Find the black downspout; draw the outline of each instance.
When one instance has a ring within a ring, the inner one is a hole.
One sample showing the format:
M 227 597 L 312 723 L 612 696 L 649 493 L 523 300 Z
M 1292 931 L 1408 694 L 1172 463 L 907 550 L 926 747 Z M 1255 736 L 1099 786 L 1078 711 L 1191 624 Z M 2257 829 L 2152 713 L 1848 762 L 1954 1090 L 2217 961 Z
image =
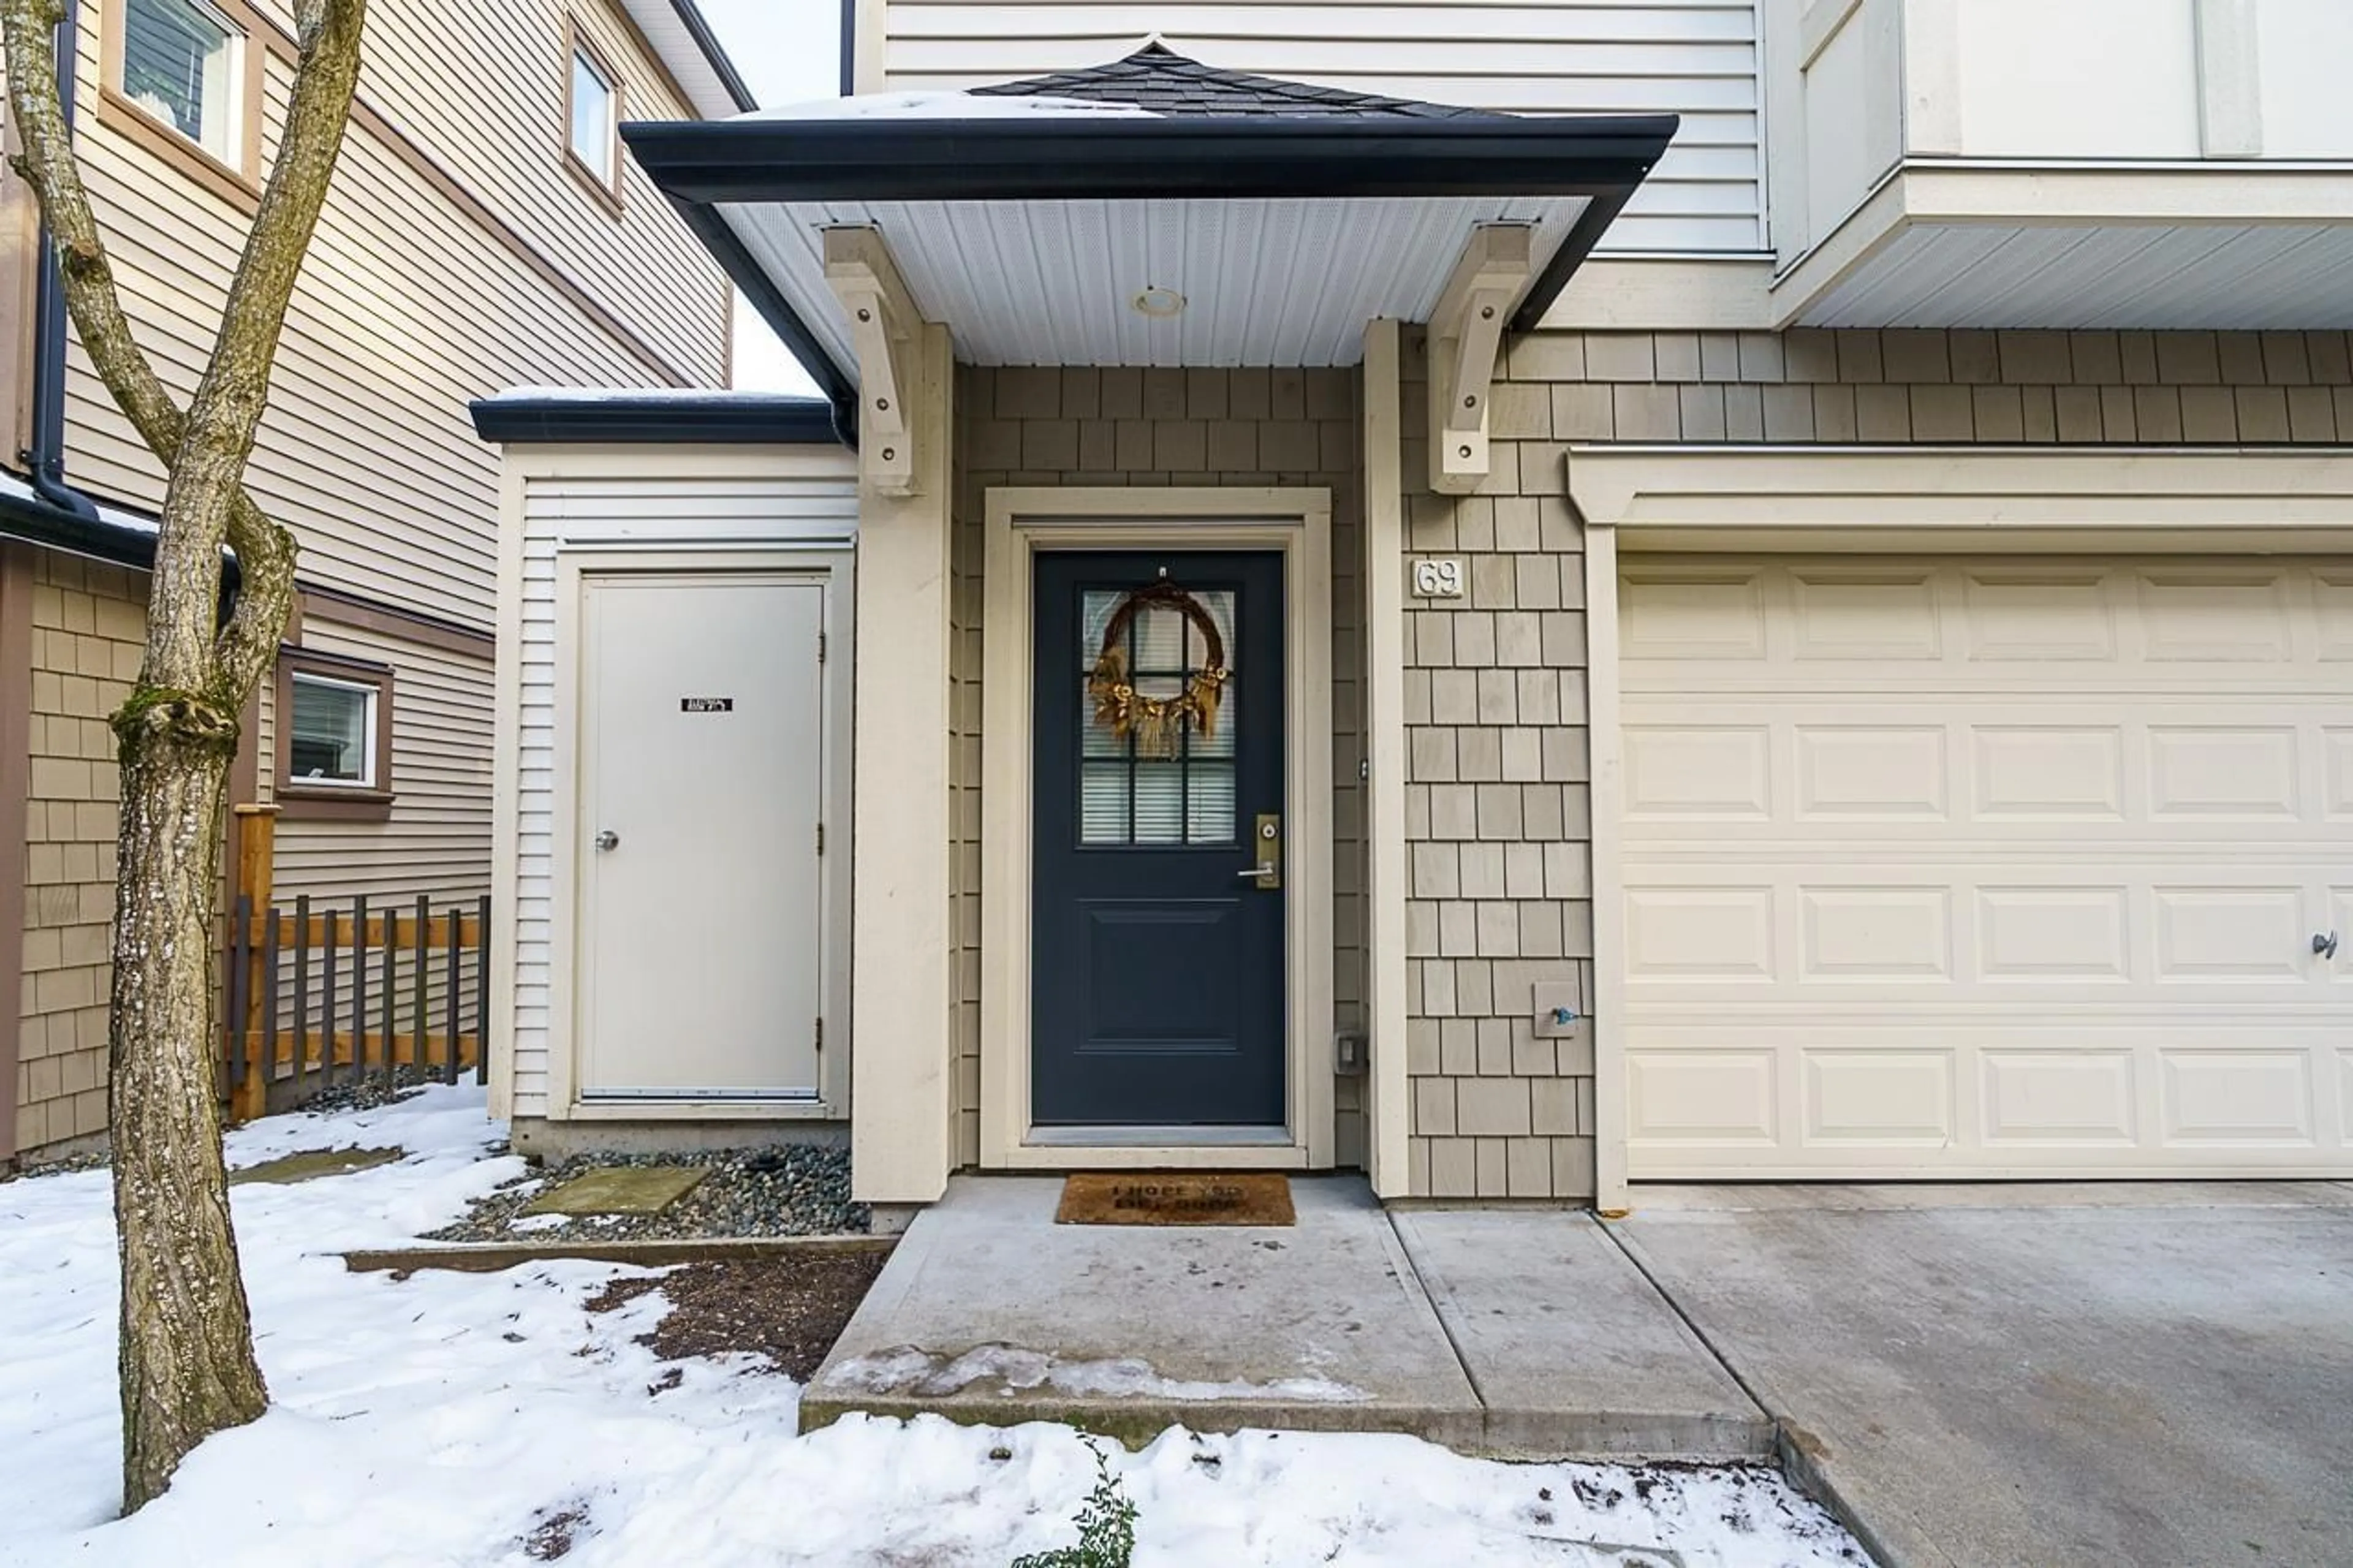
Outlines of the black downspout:
M 65 485 L 65 447 L 67 310 L 60 272 L 50 229 L 45 219 L 39 230 L 35 321 L 35 360 L 31 418 L 31 446 L 23 454 L 35 491 L 49 505 L 94 521 L 99 512 L 89 498 Z M 74 121 L 79 0 L 66 0 L 58 30 L 58 84 L 63 120 L 69 134 Z

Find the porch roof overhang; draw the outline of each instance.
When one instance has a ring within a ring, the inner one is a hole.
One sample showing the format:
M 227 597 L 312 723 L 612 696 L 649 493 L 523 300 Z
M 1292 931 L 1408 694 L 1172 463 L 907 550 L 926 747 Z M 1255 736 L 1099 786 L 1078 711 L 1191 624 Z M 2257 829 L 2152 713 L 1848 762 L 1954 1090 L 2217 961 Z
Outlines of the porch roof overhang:
M 854 411 L 860 360 L 825 263 L 827 230 L 868 227 L 880 235 L 922 317 L 951 328 L 959 360 L 982 364 L 1306 366 L 1354 363 L 1369 320 L 1428 321 L 1481 226 L 1510 224 L 1528 230 L 1529 277 L 1509 310 L 1513 329 L 1534 327 L 1661 154 L 1678 125 L 1674 116 L 1516 117 L 1378 100 L 1222 72 L 1152 49 L 1113 67 L 999 89 L 800 118 L 762 114 L 713 122 L 635 123 L 623 128 L 634 154 L 829 396 Z M 1180 86 L 1208 85 L 1181 104 L 1154 96 L 1181 68 Z M 1146 289 L 1178 310 L 1155 316 L 1138 307 Z

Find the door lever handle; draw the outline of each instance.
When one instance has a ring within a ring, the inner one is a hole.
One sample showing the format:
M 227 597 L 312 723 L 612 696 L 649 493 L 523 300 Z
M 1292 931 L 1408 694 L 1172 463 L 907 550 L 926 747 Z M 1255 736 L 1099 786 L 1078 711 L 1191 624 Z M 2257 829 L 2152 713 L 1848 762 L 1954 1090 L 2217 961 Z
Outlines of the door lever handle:
M 1237 872 L 1233 875 L 1238 879 L 1261 879 L 1272 877 L 1277 873 L 1278 868 L 1274 862 L 1267 861 Z
M 2336 957 L 2339 943 L 2338 933 L 2333 930 L 2323 933 L 2316 933 L 2312 939 L 2312 952 L 2331 961 Z

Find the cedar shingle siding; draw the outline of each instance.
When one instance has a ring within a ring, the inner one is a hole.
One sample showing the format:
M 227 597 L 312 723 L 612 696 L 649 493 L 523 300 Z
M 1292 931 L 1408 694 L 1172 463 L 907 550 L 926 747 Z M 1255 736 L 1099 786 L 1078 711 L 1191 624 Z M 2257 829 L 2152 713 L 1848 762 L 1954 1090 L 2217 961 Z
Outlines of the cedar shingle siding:
M 1433 1197 L 1575 1199 L 1593 1194 L 1594 1083 L 1589 1030 L 1556 1042 L 1535 1037 L 1533 984 L 1566 981 L 1591 998 L 1590 839 L 1582 531 L 1567 498 L 1567 447 L 1573 443 L 2327 443 L 2353 440 L 2353 361 L 2343 331 L 2242 333 L 1800 330 L 1772 333 L 1539 333 L 1514 340 L 1492 405 L 1493 470 L 1480 495 L 1451 500 L 1425 490 L 1419 434 L 1426 426 L 1420 335 L 1407 333 L 1402 405 L 1408 554 L 1463 557 L 1470 584 L 1461 601 L 1410 601 L 1405 635 L 1411 1190 Z
M 1364 857 L 1359 762 L 1363 754 L 1360 418 L 1356 373 L 1349 370 L 961 368 L 958 372 L 952 657 L 955 722 L 957 983 L 955 1035 L 957 1066 L 955 1163 L 967 1166 L 978 1161 L 980 915 L 978 717 L 982 704 L 980 637 L 986 490 L 999 486 L 1323 486 L 1333 494 L 1333 652 L 1335 1028 L 1364 1026 Z M 1337 1161 L 1360 1166 L 1366 1146 L 1360 1078 L 1337 1079 Z M 1328 1062 L 1328 1041 L 1312 1038 L 1301 1045 Z

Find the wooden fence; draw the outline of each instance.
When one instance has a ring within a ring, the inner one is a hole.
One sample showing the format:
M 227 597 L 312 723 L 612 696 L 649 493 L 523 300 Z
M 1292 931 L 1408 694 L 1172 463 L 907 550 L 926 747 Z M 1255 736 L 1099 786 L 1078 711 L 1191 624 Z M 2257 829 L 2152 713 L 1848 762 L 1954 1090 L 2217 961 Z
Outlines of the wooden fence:
M 328 908 L 301 894 L 284 905 L 271 899 L 272 822 L 267 811 L 242 807 L 239 874 L 226 940 L 224 1062 L 230 1120 L 240 1122 L 266 1113 L 272 1086 L 292 1083 L 299 1097 L 376 1076 L 390 1087 L 403 1068 L 454 1083 L 465 1069 L 488 1079 L 489 992 L 486 970 L 490 898 L 371 900 L 363 894 Z

